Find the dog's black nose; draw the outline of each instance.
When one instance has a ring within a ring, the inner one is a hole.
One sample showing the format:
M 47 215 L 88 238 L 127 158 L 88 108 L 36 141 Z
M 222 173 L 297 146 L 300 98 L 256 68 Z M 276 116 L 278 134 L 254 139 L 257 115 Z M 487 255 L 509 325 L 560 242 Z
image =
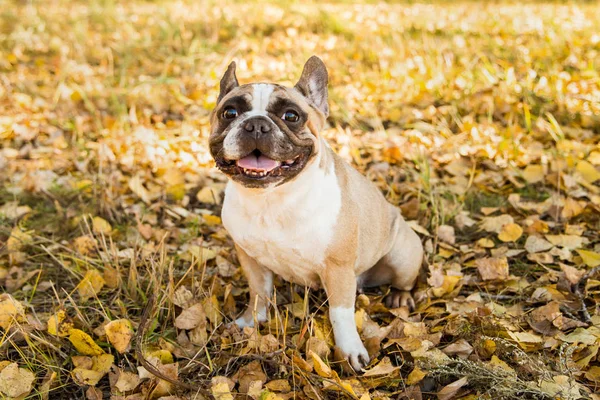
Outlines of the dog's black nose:
M 264 118 L 253 118 L 244 123 L 243 127 L 247 132 L 252 133 L 252 132 L 257 133 L 269 133 L 272 129 L 272 123 Z

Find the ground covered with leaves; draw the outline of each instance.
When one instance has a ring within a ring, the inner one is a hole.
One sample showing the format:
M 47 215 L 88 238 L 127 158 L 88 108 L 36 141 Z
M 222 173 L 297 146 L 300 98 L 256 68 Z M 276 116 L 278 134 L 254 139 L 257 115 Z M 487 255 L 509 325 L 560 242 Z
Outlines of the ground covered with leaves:
M 600 144 L 600 8 L 593 3 L 549 3 L 318 4 L 192 1 L 164 2 L 61 1 L 5 3 L 0 16 L 0 285 L 0 392 L 4 399 L 230 399 L 246 394 L 255 400 L 292 398 L 423 399 L 600 398 L 594 394 L 600 387 L 600 274 Z M 208 115 L 216 100 L 218 80 L 232 58 L 238 61 L 238 78 L 243 82 L 263 80 L 294 84 L 306 59 L 317 53 L 329 67 L 331 115 L 325 134 L 336 151 L 374 181 L 423 239 L 428 259 L 416 291 L 417 310 L 388 309 L 381 303 L 386 287 L 359 295 L 355 320 L 373 360 L 364 373 L 355 374 L 337 360 L 323 291 L 309 291 L 278 280 L 271 320 L 255 330 L 228 325 L 248 301 L 248 290 L 231 241 L 219 218 L 225 180 L 214 168 L 207 150 Z

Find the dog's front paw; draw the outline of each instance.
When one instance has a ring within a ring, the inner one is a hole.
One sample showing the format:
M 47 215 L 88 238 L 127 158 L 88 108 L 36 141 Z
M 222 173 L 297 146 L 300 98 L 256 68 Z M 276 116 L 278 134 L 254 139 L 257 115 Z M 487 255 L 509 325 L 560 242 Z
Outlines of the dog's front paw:
M 233 322 L 237 326 L 242 329 L 245 327 L 255 327 L 255 321 L 259 323 L 264 322 L 268 320 L 267 315 L 267 310 L 261 310 L 255 314 L 253 310 L 247 309 L 242 315 Z
M 357 337 L 350 340 L 341 341 L 337 341 L 336 344 L 339 350 L 338 355 L 343 359 L 347 361 L 356 372 L 361 372 L 369 363 L 370 359 L 367 351 L 357 334 Z

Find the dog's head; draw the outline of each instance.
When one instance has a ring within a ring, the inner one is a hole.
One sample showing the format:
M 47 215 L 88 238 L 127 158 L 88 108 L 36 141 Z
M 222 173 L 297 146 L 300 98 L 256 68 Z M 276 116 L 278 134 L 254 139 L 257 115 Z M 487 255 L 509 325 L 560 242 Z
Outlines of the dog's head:
M 218 168 L 236 182 L 251 188 L 263 188 L 280 185 L 293 179 L 316 157 L 320 150 L 318 135 L 329 113 L 327 88 L 328 76 L 324 63 L 314 55 L 306 62 L 300 79 L 295 86 L 291 88 L 275 84 L 259 83 L 239 85 L 235 73 L 235 62 L 231 63 L 221 80 L 217 104 L 211 115 L 211 132 L 209 140 L 210 150 Z

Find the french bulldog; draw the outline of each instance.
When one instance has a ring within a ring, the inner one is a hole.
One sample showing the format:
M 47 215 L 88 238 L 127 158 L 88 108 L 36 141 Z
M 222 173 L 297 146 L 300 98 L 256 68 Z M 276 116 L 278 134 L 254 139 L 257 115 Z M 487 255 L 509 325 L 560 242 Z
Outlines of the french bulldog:
M 328 72 L 322 60 L 313 55 L 305 64 L 300 79 L 293 88 L 269 83 L 239 84 L 235 74 L 236 64 L 232 62 L 222 78 L 216 106 L 210 116 L 211 128 L 208 146 L 217 166 L 228 178 L 222 210 L 223 224 L 233 239 L 239 260 L 249 284 L 250 302 L 246 310 L 234 323 L 242 327 L 267 320 L 269 303 L 272 295 L 274 273 L 288 281 L 314 288 L 323 287 L 328 297 L 329 315 L 336 344 L 354 370 L 362 370 L 369 362 L 369 356 L 358 333 L 354 317 L 357 288 L 389 285 L 393 288 L 386 301 L 388 307 L 415 306 L 410 292 L 414 285 L 422 263 L 423 251 L 420 239 L 404 220 L 397 208 L 388 203 L 378 188 L 334 152 L 320 133 L 329 114 L 328 97 Z

